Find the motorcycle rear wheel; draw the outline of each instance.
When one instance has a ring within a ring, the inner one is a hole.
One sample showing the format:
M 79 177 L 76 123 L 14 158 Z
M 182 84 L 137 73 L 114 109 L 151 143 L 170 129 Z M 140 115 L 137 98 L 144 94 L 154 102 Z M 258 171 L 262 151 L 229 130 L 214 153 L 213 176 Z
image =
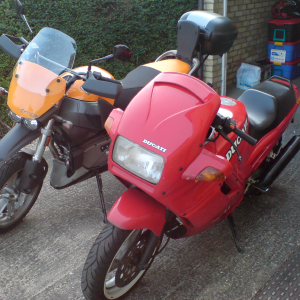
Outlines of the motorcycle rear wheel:
M 19 181 L 26 162 L 29 159 L 31 159 L 31 155 L 21 152 L 15 154 L 9 159 L 0 163 L 0 233 L 5 233 L 17 226 L 24 218 L 28 213 L 34 204 L 37 199 L 43 184 L 43 181 L 29 194 L 22 199 L 23 205 L 18 204 L 21 199 L 17 187 Z
M 133 289 L 146 273 L 154 259 L 157 247 L 152 255 L 145 270 L 140 270 L 136 268 L 140 256 L 146 246 L 150 230 L 135 230 L 129 231 L 120 229 L 108 223 L 95 241 L 90 251 L 84 266 L 82 274 L 81 287 L 84 295 L 87 300 L 119 299 Z

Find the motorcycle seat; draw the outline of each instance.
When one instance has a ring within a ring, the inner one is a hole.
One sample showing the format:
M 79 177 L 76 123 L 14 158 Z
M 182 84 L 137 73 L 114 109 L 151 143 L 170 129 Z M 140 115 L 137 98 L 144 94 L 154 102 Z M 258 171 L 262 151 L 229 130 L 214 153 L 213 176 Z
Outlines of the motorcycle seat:
M 249 120 L 249 135 L 258 140 L 264 136 L 267 133 L 278 126 L 282 120 L 286 117 L 296 103 L 296 97 L 292 86 L 288 86 L 284 84 L 271 80 L 267 80 L 245 91 L 238 99 L 240 101 L 245 105 Z
M 132 71 L 121 81 L 122 85 L 122 90 L 118 97 L 115 99 L 114 106 L 123 110 L 124 110 L 137 93 L 159 74 L 163 72 L 178 72 L 188 74 L 190 70 L 190 66 L 186 63 L 180 60 L 176 59 L 169 59 L 152 63 L 151 63 L 138 67 Z

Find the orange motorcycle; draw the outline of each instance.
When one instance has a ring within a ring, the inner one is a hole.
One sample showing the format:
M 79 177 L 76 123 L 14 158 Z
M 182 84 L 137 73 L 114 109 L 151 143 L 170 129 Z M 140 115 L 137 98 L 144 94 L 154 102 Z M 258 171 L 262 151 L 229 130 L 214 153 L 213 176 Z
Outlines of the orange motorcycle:
M 191 74 L 200 67 L 199 59 L 188 61 L 184 59 L 185 55 L 184 49 L 168 51 L 159 57 L 156 62 L 137 67 L 122 80 L 118 82 L 109 72 L 91 65 L 97 62 L 112 59 L 127 61 L 132 57 L 128 47 L 121 45 L 115 46 L 111 55 L 91 61 L 89 65 L 73 69 L 76 53 L 76 43 L 72 38 L 57 30 L 49 28 L 43 28 L 29 43 L 23 38 L 11 36 L 4 34 L 0 37 L 0 48 L 12 57 L 17 60 L 12 77 L 9 92 L 0 87 L 0 95 L 7 95 L 8 100 L 9 114 L 15 125 L 0 142 L 0 233 L 6 232 L 16 226 L 26 215 L 34 204 L 39 194 L 48 170 L 47 163 L 43 156 L 47 146 L 53 157 L 53 166 L 50 177 L 50 185 L 56 189 L 62 189 L 95 176 L 98 184 L 101 202 L 105 222 L 106 216 L 102 188 L 101 173 L 107 170 L 108 149 L 111 141 L 104 128 L 104 123 L 111 111 L 115 108 L 125 109 L 135 95 L 149 82 L 161 72 L 176 72 Z M 33 35 L 25 16 L 23 7 L 19 0 L 16 0 L 17 8 L 19 14 Z M 35 149 L 27 146 L 38 139 Z

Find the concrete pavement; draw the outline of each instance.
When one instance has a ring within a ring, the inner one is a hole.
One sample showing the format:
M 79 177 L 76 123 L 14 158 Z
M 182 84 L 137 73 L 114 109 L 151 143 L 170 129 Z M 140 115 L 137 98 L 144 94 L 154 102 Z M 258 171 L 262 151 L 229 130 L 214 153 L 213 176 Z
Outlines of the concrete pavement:
M 298 154 L 289 166 L 273 186 L 268 193 L 260 197 L 246 198 L 233 214 L 237 228 L 238 237 L 245 254 L 238 253 L 233 242 L 227 220 L 197 236 L 170 242 L 167 248 L 156 259 L 148 272 L 138 286 L 126 299 L 153 300 L 246 300 L 251 299 L 260 288 L 294 251 L 298 251 L 300 244 L 300 158 Z M 51 300 L 84 300 L 80 288 L 80 277 L 86 257 L 96 237 L 103 227 L 102 218 L 96 180 L 92 179 L 63 190 L 55 190 L 49 186 L 48 175 L 39 198 L 30 213 L 18 227 L 8 233 L 0 235 L 0 300 Z M 108 209 L 125 189 L 112 175 L 107 172 L 103 175 L 104 191 Z M 284 138 L 286 142 L 292 134 L 300 134 L 300 110 Z M 51 169 L 50 153 L 46 152 L 46 158 Z

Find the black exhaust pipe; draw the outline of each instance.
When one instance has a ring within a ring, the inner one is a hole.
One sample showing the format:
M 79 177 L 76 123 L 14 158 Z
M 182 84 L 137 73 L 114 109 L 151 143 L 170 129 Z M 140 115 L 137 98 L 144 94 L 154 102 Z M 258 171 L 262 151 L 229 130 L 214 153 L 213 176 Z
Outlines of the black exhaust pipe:
M 263 187 L 269 187 L 276 179 L 281 173 L 284 169 L 298 152 L 300 149 L 300 136 L 296 135 L 298 136 L 293 136 L 289 142 L 282 148 L 279 155 L 275 158 L 274 162 L 270 165 L 268 167 L 263 173 L 260 180 L 259 181 L 259 185 Z

